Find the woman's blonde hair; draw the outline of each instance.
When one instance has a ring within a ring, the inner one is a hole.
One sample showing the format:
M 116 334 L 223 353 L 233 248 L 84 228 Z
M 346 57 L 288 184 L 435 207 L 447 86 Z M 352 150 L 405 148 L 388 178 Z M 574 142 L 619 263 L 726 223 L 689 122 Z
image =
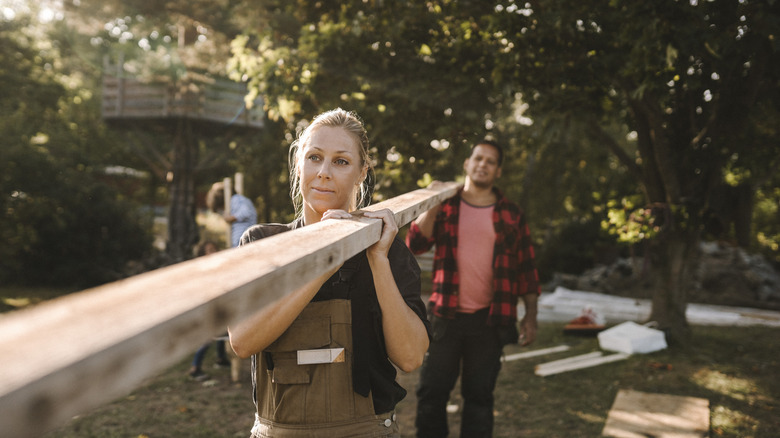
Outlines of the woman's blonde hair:
M 297 219 L 303 216 L 303 203 L 300 180 L 299 168 L 305 146 L 316 128 L 324 126 L 342 128 L 356 139 L 362 166 L 367 167 L 366 176 L 360 184 L 351 208 L 356 209 L 365 207 L 370 203 L 371 187 L 373 176 L 373 167 L 370 157 L 368 136 L 362 121 L 354 112 L 337 108 L 320 114 L 300 133 L 296 140 L 291 143 L 288 157 L 290 172 L 291 196 L 295 209 Z

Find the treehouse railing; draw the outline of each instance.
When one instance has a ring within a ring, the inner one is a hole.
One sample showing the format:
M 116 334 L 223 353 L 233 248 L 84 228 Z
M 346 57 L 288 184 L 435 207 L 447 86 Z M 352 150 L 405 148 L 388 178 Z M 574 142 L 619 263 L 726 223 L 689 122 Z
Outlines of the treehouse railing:
M 262 98 L 256 99 L 251 108 L 247 108 L 244 98 L 248 93 L 245 84 L 233 82 L 226 79 L 215 79 L 208 81 L 165 81 L 147 82 L 131 77 L 107 75 L 103 79 L 102 115 L 105 120 L 186 118 L 213 122 L 226 125 L 261 129 L 264 125 L 264 114 Z
M 354 220 L 330 220 L 271 237 L 240 248 L 231 249 L 39 304 L 33 307 L 0 316 L 0 350 L 3 360 L 0 376 L 0 429 L 5 437 L 32 437 L 63 424 L 72 417 L 120 397 L 137 387 L 146 379 L 177 363 L 201 345 L 204 339 L 224 333 L 227 327 L 312 280 L 321 272 L 340 264 L 377 241 L 381 232 L 381 221 L 356 214 Z M 454 194 L 458 184 L 450 183 L 438 189 L 420 189 L 366 208 L 372 210 L 387 208 L 394 212 L 397 223 L 402 227 L 429 208 Z

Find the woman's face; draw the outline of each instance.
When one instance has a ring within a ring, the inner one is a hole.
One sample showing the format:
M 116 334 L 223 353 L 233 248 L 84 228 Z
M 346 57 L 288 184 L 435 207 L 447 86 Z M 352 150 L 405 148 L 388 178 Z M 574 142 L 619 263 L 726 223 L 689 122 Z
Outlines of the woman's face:
M 299 173 L 304 212 L 304 217 L 307 223 L 317 222 L 327 210 L 334 209 L 351 210 L 359 186 L 366 177 L 367 166 L 362 163 L 359 147 L 355 138 L 341 127 L 319 126 L 312 131 L 307 142 L 303 145 L 301 163 L 299 163 Z

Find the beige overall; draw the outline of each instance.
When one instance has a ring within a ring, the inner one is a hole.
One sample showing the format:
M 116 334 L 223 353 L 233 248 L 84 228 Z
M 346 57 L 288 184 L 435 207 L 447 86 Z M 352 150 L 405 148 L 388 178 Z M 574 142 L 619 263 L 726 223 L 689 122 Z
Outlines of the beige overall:
M 256 420 L 252 430 L 252 438 L 277 437 L 291 438 L 318 437 L 344 438 L 349 437 L 400 437 L 399 429 L 393 412 L 375 416 L 372 396 L 363 397 L 353 391 L 352 367 L 353 359 L 351 311 L 351 301 L 342 299 L 336 299 L 310 303 L 282 336 L 257 357 L 258 364 L 256 372 L 257 390 L 257 407 Z M 298 365 L 298 350 L 345 348 L 342 362 Z

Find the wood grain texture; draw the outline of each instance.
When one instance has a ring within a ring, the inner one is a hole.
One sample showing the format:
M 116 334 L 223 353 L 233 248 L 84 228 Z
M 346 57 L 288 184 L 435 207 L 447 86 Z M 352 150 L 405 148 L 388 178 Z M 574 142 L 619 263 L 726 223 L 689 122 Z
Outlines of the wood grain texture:
M 638 438 L 647 437 L 670 438 L 701 438 L 709 436 L 710 426 L 710 408 L 708 399 L 694 397 L 648 393 L 625 389 L 621 389 L 618 393 L 606 421 L 602 436 L 618 438 Z
M 353 220 L 330 220 L 278 235 L 239 248 L 231 249 L 46 302 L 31 308 L 0 316 L 0 351 L 4 360 L 0 377 L 0 418 L 4 436 L 32 437 L 61 424 L 76 415 L 126 394 L 148 378 L 176 363 L 200 346 L 204 339 L 224 333 L 225 328 L 312 280 L 321 272 L 340 264 L 377 241 L 381 232 L 381 220 L 366 218 L 357 211 Z M 450 183 L 436 190 L 422 188 L 370 207 L 365 210 L 391 209 L 400 228 L 421 213 L 455 194 L 459 185 Z

